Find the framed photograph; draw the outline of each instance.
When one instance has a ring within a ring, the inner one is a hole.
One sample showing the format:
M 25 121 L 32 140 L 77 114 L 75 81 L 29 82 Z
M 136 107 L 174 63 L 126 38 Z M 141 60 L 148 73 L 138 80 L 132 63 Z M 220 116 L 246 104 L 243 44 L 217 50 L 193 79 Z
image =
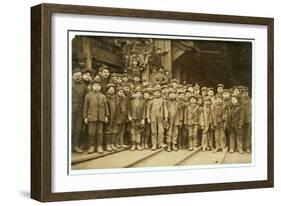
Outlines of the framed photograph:
M 145 10 L 50 4 L 41 4 L 31 8 L 31 112 L 31 197 L 42 202 L 68 200 L 196 192 L 274 187 L 274 145 L 273 132 L 274 128 L 273 37 L 274 22 L 272 18 L 236 16 Z

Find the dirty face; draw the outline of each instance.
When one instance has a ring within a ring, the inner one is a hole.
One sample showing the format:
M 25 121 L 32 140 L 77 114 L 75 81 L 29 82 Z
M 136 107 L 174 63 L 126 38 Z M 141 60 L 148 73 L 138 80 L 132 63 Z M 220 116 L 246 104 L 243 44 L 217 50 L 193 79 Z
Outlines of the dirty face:
M 228 99 L 230 96 L 229 92 L 223 92 L 222 96 L 223 94 L 223 99 Z
M 84 73 L 82 76 L 82 79 L 87 82 L 90 82 L 91 80 L 91 74 L 87 72 L 88 73 Z
M 240 91 L 238 88 L 234 89 L 233 94 L 233 95 L 238 96 L 240 95 Z
M 243 91 L 241 95 L 243 96 L 241 97 L 248 97 L 249 93 L 248 95 L 248 92 L 244 91 L 244 93 Z
M 213 90 L 209 90 L 208 92 L 208 96 L 212 96 L 210 97 L 214 96 L 214 91 Z
M 136 91 L 134 95 L 135 97 L 136 98 L 141 98 L 142 96 L 142 94 L 139 90 L 137 93 Z
M 75 72 L 72 77 L 73 81 L 79 83 L 77 82 L 81 82 L 81 78 L 82 74 L 81 72 Z
M 147 100 L 150 98 L 150 94 L 147 92 L 145 92 L 144 95 L 144 99 Z
M 232 97 L 231 100 L 232 104 L 234 105 L 238 103 L 238 101 L 236 97 Z
M 184 93 L 179 93 L 178 98 L 181 100 L 185 100 L 185 96 Z
M 169 98 L 173 100 L 174 99 L 176 98 L 176 93 L 175 92 L 171 92 L 169 95 Z
M 218 93 L 223 93 L 223 88 L 222 87 L 218 87 L 217 90 Z
M 140 82 L 140 78 L 137 76 L 133 78 L 134 82 L 138 82 L 136 83 Z
M 92 86 L 92 90 L 95 91 L 100 91 L 101 89 L 101 85 L 98 83 L 94 83 Z
M 216 102 L 217 104 L 221 104 L 222 103 L 222 99 L 220 98 L 216 98 Z
M 125 85 L 124 90 L 127 94 L 128 93 L 130 92 L 130 87 L 126 86 Z
M 189 91 L 185 93 L 185 96 L 187 100 L 190 98 L 191 94 Z
M 106 79 L 110 76 L 109 70 L 108 69 L 104 69 L 102 72 L 102 76 Z
M 202 106 L 203 102 L 202 98 L 198 98 L 197 102 L 200 106 L 201 104 Z
M 108 89 L 108 93 L 111 94 L 115 94 L 115 88 L 113 87 L 109 87 Z
M 117 95 L 120 97 L 124 97 L 124 91 L 122 90 L 118 90 Z
M 198 90 L 194 90 L 194 94 L 197 95 L 199 95 L 200 91 Z
M 195 104 L 196 102 L 196 98 L 192 97 L 191 96 L 190 102 L 191 104 Z
M 205 90 L 204 90 L 200 93 L 202 93 L 202 96 L 206 96 L 207 95 L 207 91 Z
M 122 79 L 123 82 L 128 82 L 128 77 L 126 76 L 125 75 Z
M 122 78 L 121 77 L 117 77 L 117 83 L 120 84 L 122 83 Z
M 161 92 L 157 90 L 158 91 L 154 91 L 153 95 L 154 93 L 154 97 L 158 98 L 159 96 L 160 98 Z

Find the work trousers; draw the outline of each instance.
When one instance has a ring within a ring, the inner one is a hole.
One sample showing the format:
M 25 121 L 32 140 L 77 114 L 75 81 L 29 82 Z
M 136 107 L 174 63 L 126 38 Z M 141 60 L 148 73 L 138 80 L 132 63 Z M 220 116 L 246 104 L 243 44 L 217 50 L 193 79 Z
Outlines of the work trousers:
M 151 137 L 152 145 L 159 146 L 162 144 L 163 144 L 164 136 L 164 130 L 162 121 L 154 121 L 156 122 L 151 122 Z
M 194 146 L 198 146 L 198 125 L 196 124 L 192 125 L 189 125 L 188 128 L 188 146 L 189 148 L 193 148 Z
M 223 127 L 224 126 L 217 126 L 215 129 L 215 148 L 218 149 L 224 149 L 226 146 L 226 140 L 225 131 Z
M 89 127 L 88 129 L 89 131 L 89 144 L 93 146 L 95 145 L 102 146 L 103 144 L 103 129 L 104 123 L 100 121 L 93 121 L 95 122 L 90 122 L 88 123 Z
M 231 127 L 230 134 L 230 150 L 236 151 L 234 150 L 237 149 L 239 151 L 243 151 L 243 129 L 241 128 L 237 128 L 233 127 L 232 129 Z

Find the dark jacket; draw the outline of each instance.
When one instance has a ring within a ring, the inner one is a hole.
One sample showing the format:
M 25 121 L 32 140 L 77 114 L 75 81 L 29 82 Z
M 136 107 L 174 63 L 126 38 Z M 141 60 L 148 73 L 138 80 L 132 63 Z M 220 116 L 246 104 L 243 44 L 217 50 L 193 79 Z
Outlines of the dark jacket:
M 184 100 L 178 100 L 180 104 L 182 112 L 183 123 L 184 125 L 185 119 L 186 118 L 184 112 L 185 114 L 185 111 L 189 104 L 189 102 Z
M 116 99 L 117 102 L 116 107 L 116 120 L 117 124 L 122 124 L 126 122 L 127 122 L 128 116 L 127 108 L 128 109 L 127 101 L 126 97 L 121 97 L 117 96 Z
M 200 113 L 199 109 L 199 105 L 195 104 L 191 104 L 187 107 L 186 108 L 184 114 L 184 124 L 190 126 L 199 124 L 199 117 Z
M 220 126 L 221 127 L 226 127 L 227 121 L 228 119 L 226 106 L 223 103 L 219 105 L 215 103 L 212 108 L 213 120 L 214 127 Z
M 73 82 L 72 85 L 72 111 L 73 113 L 80 112 L 82 113 L 83 103 L 84 105 L 84 100 L 86 93 L 85 88 L 82 82 L 81 83 L 77 83 Z
M 129 105 L 128 112 L 130 113 L 128 114 L 131 118 L 132 116 L 132 120 L 140 120 L 140 121 L 144 119 L 145 118 L 145 114 L 144 110 L 145 108 L 144 101 L 143 99 L 139 99 L 135 98 L 133 99 L 132 99 Z
M 89 122 L 98 121 L 105 122 L 107 117 L 109 116 L 109 111 L 105 95 L 99 92 L 92 91 L 86 95 L 84 104 L 83 113 L 83 119 L 87 118 Z
M 115 94 L 113 95 L 111 95 L 107 94 L 106 97 L 108 107 L 109 111 L 109 123 L 112 123 L 112 121 L 116 121 L 116 117 L 117 117 L 116 113 L 117 103 L 117 99 Z
M 237 105 L 232 105 L 230 111 L 230 127 L 233 128 L 239 129 L 239 128 L 243 126 L 245 120 L 245 116 L 244 111 L 239 103 L 235 104 Z
M 241 101 L 241 105 L 244 111 L 245 119 L 245 123 L 251 123 L 252 121 L 252 101 L 250 97 L 245 97 L 247 98 L 242 98 Z

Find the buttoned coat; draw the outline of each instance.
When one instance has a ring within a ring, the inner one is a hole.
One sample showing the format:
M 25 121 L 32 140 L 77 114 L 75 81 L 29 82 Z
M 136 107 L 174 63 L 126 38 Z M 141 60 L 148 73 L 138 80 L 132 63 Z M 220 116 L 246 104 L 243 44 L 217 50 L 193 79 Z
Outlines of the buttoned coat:
M 252 99 L 250 97 L 246 97 L 242 99 L 241 100 L 241 105 L 244 111 L 245 119 L 244 118 L 245 122 L 246 123 L 251 123 L 252 121 Z
M 106 97 L 106 99 L 109 111 L 109 123 L 113 122 L 111 121 L 116 121 L 117 115 L 116 116 L 117 100 L 116 95 L 111 95 L 107 94 Z
M 77 83 L 73 82 L 72 85 L 72 113 L 81 112 L 82 115 L 82 110 L 86 93 L 85 87 L 84 86 L 82 82 L 81 83 Z
M 88 122 L 92 122 L 97 121 L 106 122 L 106 117 L 110 116 L 109 115 L 109 111 L 105 95 L 100 92 L 91 91 L 91 92 L 86 95 L 84 104 L 83 113 L 83 118 L 86 119 L 87 117 L 88 121 Z
M 240 128 L 244 125 L 245 119 L 244 109 L 243 109 L 239 103 L 236 104 L 231 106 L 230 113 L 230 124 L 231 128 L 239 129 Z
M 214 127 L 221 126 L 221 127 L 225 127 L 228 125 L 226 125 L 228 121 L 227 109 L 225 105 L 222 103 L 218 105 L 219 104 L 215 103 L 212 108 L 213 120 Z
M 166 105 L 168 113 L 168 121 L 171 127 L 172 124 L 173 125 L 178 126 L 182 124 L 183 118 L 182 105 L 176 100 L 168 100 L 166 103 Z
M 186 108 L 184 114 L 184 124 L 190 126 L 199 124 L 199 117 L 200 113 L 199 109 L 199 105 L 195 104 L 189 104 Z
M 144 106 L 144 100 L 142 99 L 133 98 L 130 102 L 128 110 L 129 114 L 130 117 L 134 120 L 140 120 L 144 119 L 145 115 L 144 109 L 145 107 L 144 108 L 145 104 Z
M 203 106 L 202 111 L 200 114 L 199 123 L 200 121 L 200 126 L 203 127 L 204 127 L 204 131 L 208 131 L 213 125 L 212 112 L 211 107 L 207 107 Z
M 127 122 L 128 118 L 128 111 L 127 113 L 128 106 L 127 101 L 127 97 L 121 97 L 117 96 L 116 99 L 117 103 L 116 108 L 116 118 L 117 124 L 122 124 Z
M 153 98 L 150 105 L 149 104 L 148 112 L 148 116 L 151 121 L 151 122 L 164 121 L 166 119 L 168 119 L 168 112 L 165 103 L 165 99 L 164 101 L 161 97 L 159 98 Z

